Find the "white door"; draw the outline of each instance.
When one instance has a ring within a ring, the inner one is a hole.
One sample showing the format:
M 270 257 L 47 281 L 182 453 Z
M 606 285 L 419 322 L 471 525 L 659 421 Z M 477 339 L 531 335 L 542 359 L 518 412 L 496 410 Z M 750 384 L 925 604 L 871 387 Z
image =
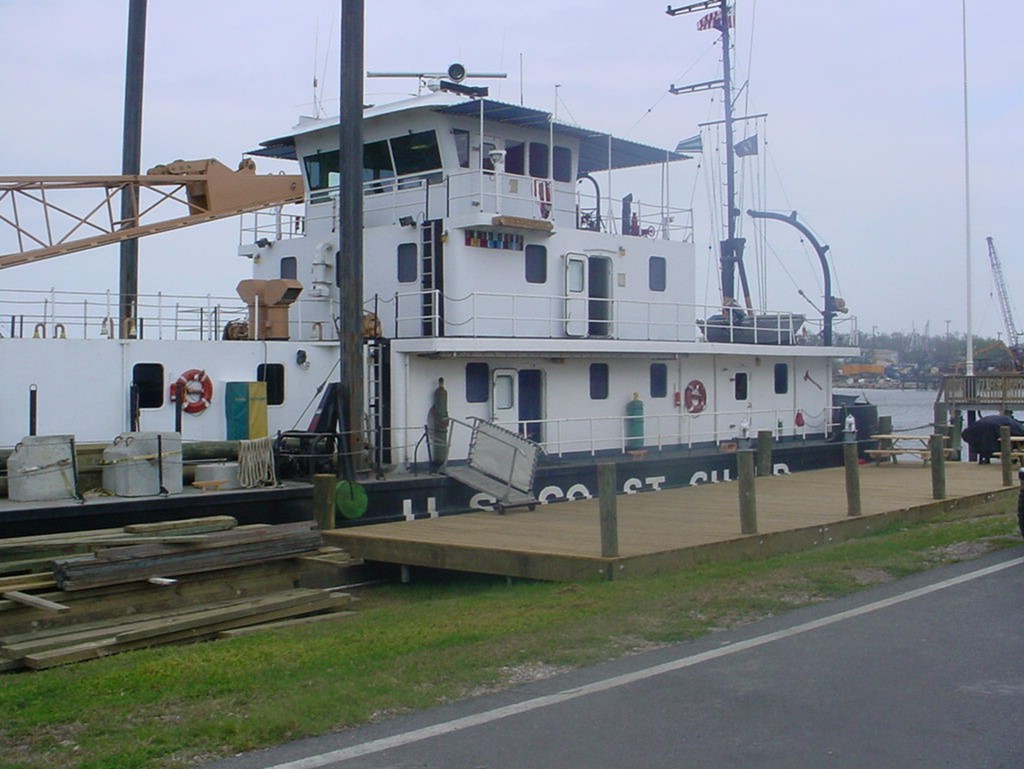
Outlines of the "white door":
M 565 312 L 566 326 L 566 335 L 574 337 L 587 337 L 588 329 L 588 260 L 584 255 L 576 254 L 570 254 L 566 256 L 565 275 L 565 284 L 566 306 Z
M 491 394 L 492 414 L 492 420 L 501 424 L 512 431 L 516 431 L 518 423 L 518 380 L 517 371 L 513 369 L 495 369 L 492 373 L 492 390 Z

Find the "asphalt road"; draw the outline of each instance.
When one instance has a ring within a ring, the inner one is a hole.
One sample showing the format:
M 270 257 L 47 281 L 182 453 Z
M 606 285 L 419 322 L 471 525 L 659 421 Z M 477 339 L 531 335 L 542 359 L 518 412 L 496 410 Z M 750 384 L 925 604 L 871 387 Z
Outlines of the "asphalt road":
M 321 767 L 419 769 L 666 768 L 731 767 L 827 767 L 831 768 L 952 767 L 1021 769 L 1024 762 L 1024 546 L 933 571 L 852 596 L 707 637 L 412 716 L 218 762 L 209 769 L 317 769 Z

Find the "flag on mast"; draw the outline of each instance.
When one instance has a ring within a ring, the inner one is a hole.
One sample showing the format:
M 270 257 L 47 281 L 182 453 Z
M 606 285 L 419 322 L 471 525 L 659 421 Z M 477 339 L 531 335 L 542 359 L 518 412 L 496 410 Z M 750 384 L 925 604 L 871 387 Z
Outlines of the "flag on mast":
M 696 27 L 700 31 L 711 29 L 721 30 L 721 12 L 717 10 L 707 14 L 699 19 Z M 728 14 L 728 22 L 729 28 L 735 28 L 734 15 L 731 10 Z
M 702 138 L 700 134 L 695 135 L 695 136 L 679 141 L 675 149 L 675 153 L 690 152 L 702 152 Z
M 758 137 L 756 133 L 733 145 L 736 156 L 741 157 L 758 154 Z

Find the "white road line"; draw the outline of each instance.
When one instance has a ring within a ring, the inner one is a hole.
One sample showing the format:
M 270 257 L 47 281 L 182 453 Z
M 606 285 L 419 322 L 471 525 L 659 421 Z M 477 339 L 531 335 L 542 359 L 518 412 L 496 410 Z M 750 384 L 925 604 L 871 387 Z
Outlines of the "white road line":
M 318 769 L 334 763 L 383 751 L 474 727 L 596 693 L 605 691 L 724 657 L 798 635 L 889 607 L 1010 568 L 1024 564 L 1022 557 L 977 570 L 894 596 L 778 631 L 626 674 L 469 716 L 309 757 L 267 767 L 265 769 Z

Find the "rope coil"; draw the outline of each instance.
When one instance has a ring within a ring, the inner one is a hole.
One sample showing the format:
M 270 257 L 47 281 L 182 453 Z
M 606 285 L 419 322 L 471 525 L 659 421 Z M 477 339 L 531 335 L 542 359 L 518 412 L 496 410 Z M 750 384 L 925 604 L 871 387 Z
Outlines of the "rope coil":
M 277 481 L 275 467 L 273 447 L 274 439 L 268 436 L 263 438 L 248 440 L 240 440 L 239 445 L 238 459 L 239 465 L 239 483 L 244 488 L 253 488 L 260 485 L 276 485 Z

